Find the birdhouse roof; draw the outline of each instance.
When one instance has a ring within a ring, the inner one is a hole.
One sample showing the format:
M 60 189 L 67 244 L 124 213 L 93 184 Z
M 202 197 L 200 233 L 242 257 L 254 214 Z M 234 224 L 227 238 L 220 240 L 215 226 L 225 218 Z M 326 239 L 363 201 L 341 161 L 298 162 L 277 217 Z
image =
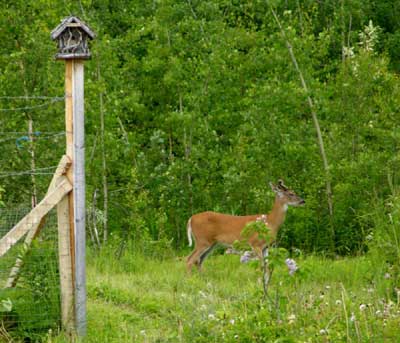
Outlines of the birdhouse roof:
M 89 38 L 93 39 L 95 36 L 94 32 L 82 21 L 77 17 L 73 16 L 69 16 L 69 17 L 64 18 L 58 26 L 51 32 L 51 36 L 52 40 L 53 40 L 57 39 L 66 28 L 71 27 L 79 27 L 88 34 Z

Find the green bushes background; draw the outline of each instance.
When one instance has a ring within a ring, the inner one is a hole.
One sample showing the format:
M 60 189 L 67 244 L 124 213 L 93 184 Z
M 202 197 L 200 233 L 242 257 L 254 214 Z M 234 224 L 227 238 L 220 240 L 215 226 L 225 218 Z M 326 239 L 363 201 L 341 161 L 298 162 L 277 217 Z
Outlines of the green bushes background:
M 395 1 L 250 1 L 204 0 L 171 1 L 85 0 L 73 2 L 23 1 L 4 1 L 0 15 L 0 96 L 63 96 L 63 63 L 52 60 L 57 48 L 49 35 L 62 18 L 72 13 L 87 22 L 97 35 L 92 44 L 93 59 L 85 64 L 86 99 L 87 189 L 88 208 L 95 211 L 102 244 L 104 223 L 111 236 L 122 240 L 133 239 L 137 242 L 161 241 L 168 247 L 181 248 L 186 246 L 186 220 L 195 212 L 213 210 L 237 214 L 266 213 L 274 200 L 267 183 L 279 178 L 305 198 L 308 206 L 290 212 L 281 234 L 280 242 L 283 247 L 341 255 L 364 253 L 376 238 L 399 233 L 397 219 L 399 174 L 399 121 L 400 93 L 398 75 L 400 64 L 400 4 Z M 26 132 L 29 119 L 33 120 L 35 130 L 43 132 L 64 131 L 63 105 L 58 103 L 38 110 L 0 112 L 0 132 Z M 330 169 L 330 178 L 333 188 L 333 216 L 329 214 L 325 188 L 326 178 L 306 97 L 279 30 L 272 16 L 269 5 L 275 9 L 310 89 L 321 128 Z M 16 145 L 17 136 L 3 139 L 0 151 L 0 170 L 16 171 L 29 169 L 30 144 Z M 0 178 L 1 199 L 4 205 L 29 204 L 32 186 L 30 177 Z M 62 136 L 55 143 L 38 139 L 34 144 L 37 168 L 56 165 L 65 149 Z M 0 109 L 39 104 L 38 99 L 22 103 L 0 98 Z M 45 194 L 51 175 L 36 178 L 39 196 Z M 109 192 L 103 193 L 105 181 Z M 104 130 L 100 126 L 104 114 Z

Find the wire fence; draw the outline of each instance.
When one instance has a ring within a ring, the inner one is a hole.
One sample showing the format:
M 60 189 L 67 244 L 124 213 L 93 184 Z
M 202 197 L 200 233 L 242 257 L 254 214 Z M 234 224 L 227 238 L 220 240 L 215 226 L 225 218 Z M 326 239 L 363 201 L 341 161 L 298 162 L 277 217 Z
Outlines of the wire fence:
M 22 337 L 24 341 L 34 341 L 50 329 L 58 329 L 60 325 L 60 287 L 58 261 L 57 217 L 54 210 L 50 211 L 46 218 L 45 223 L 41 222 L 40 216 L 25 217 L 29 212 L 30 208 L 17 208 L 11 209 L 1 208 L 0 213 L 0 252 L 4 253 L 5 249 L 9 249 L 0 258 L 0 341 L 5 338 Z M 24 217 L 29 218 L 24 224 L 25 228 L 30 228 L 25 237 L 16 242 L 5 239 L 10 232 Z M 37 238 L 29 243 L 29 236 Z
M 15 106 L 7 108 L 1 108 L 0 106 L 0 112 L 26 111 L 34 110 L 43 108 L 47 107 L 56 102 L 59 102 L 64 101 L 65 97 L 57 97 L 35 96 L 20 96 L 14 97 L 2 96 L 4 97 L 0 97 L 0 100 L 21 100 L 25 101 L 30 100 L 28 101 L 37 100 L 46 100 L 46 101 L 40 104 L 33 105 L 27 106 Z
M 65 149 L 64 140 L 66 132 L 59 129 L 59 121 L 48 120 L 51 116 L 58 117 L 54 112 L 61 112 L 61 107 L 55 107 L 56 103 L 63 102 L 65 97 L 31 96 L 0 96 L 0 123 L 2 127 L 0 134 L 0 198 L 7 206 L 0 208 L 0 342 L 25 341 L 40 341 L 46 331 L 59 329 L 61 320 L 60 285 L 58 247 L 57 214 L 54 208 L 59 200 L 57 196 L 50 198 L 32 211 L 29 205 L 33 196 L 39 200 L 44 198 L 51 178 Z M 47 213 L 44 220 L 43 213 Z

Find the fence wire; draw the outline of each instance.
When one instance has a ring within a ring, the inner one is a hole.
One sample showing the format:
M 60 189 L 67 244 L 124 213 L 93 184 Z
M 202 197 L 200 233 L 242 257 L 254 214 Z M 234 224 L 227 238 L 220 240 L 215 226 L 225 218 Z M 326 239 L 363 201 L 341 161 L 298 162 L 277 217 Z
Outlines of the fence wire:
M 50 329 L 57 330 L 60 325 L 60 287 L 58 261 L 58 250 L 57 219 L 56 212 L 53 208 L 48 214 L 45 223 L 37 236 L 29 247 L 24 241 L 26 236 L 22 238 L 9 249 L 0 259 L 0 343 L 6 337 L 10 337 L 25 341 L 35 341 Z M 0 244 L 10 244 L 2 238 L 31 210 L 27 208 L 12 209 L 0 208 Z M 39 219 L 32 217 L 32 222 L 27 224 L 36 225 Z M 13 282 L 15 285 L 10 286 Z
M 0 112 L 9 112 L 33 110 L 39 109 L 47 107 L 56 102 L 59 102 L 64 101 L 65 97 L 44 97 L 46 96 L 26 97 L 22 96 L 20 97 L 0 97 L 0 100 L 47 100 L 44 103 L 35 105 L 25 106 L 21 106 L 15 107 L 17 106 L 6 108 L 1 108 L 0 106 Z

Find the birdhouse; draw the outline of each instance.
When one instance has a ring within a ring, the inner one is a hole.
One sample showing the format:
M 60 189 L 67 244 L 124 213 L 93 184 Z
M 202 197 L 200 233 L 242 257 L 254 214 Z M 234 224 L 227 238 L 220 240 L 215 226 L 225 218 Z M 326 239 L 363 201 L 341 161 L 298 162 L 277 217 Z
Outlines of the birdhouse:
M 83 22 L 78 18 L 74 16 L 69 16 L 61 21 L 61 22 L 51 33 L 51 38 L 58 41 L 58 52 L 55 57 L 58 59 L 89 59 L 91 57 L 88 44 L 88 40 L 92 40 L 95 36 L 94 32 Z

